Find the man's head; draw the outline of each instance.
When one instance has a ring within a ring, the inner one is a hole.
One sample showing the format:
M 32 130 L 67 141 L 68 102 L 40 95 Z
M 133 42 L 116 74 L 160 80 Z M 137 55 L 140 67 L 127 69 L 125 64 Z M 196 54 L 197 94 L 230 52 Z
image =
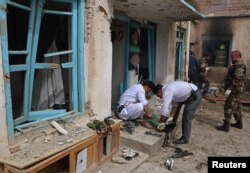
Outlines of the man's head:
M 231 53 L 231 58 L 232 64 L 236 64 L 240 62 L 241 58 L 241 52 L 237 50 L 233 51 Z
M 146 93 L 149 93 L 154 89 L 155 85 L 152 81 L 146 80 L 147 81 L 143 81 L 142 84 L 144 88 Z
M 212 56 L 208 53 L 205 53 L 203 56 L 206 60 L 208 63 L 210 61 L 211 57 Z
M 164 87 L 160 84 L 159 84 L 155 86 L 153 90 L 153 92 L 157 97 L 162 98 L 163 94 L 162 87 Z
M 195 56 L 194 52 L 191 50 L 189 52 L 189 56 Z

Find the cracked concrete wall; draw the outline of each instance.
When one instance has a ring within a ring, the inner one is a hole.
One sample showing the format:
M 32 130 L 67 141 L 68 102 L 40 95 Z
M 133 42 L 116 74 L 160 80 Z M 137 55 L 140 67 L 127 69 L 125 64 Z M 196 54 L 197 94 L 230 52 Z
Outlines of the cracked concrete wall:
M 156 36 L 156 71 L 155 82 L 158 83 L 163 83 L 163 84 L 167 82 L 174 81 L 175 69 L 175 23 L 173 22 L 170 22 L 166 23 L 160 23 L 157 25 Z
M 91 110 L 93 110 L 93 113 L 99 116 L 100 118 L 111 115 L 111 100 L 112 60 L 112 47 L 110 26 L 111 20 L 113 13 L 113 9 L 112 0 L 107 1 L 97 0 L 88 0 L 86 3 L 86 20 L 85 24 L 87 28 L 84 29 L 86 30 L 85 37 L 85 51 L 86 85 L 86 99 L 91 105 Z M 89 16 L 92 19 L 88 19 Z
M 5 96 L 4 79 L 3 68 L 0 68 L 0 100 L 0 129 L 1 127 L 0 134 L 0 146 L 7 145 L 8 143 L 7 127 L 6 120 L 6 108 L 5 104 L 6 104 Z M 1 46 L 0 47 L 0 67 L 3 67 L 2 60 L 3 59 L 2 54 L 2 46 Z M 1 45 L 1 39 L 0 37 L 0 45 Z

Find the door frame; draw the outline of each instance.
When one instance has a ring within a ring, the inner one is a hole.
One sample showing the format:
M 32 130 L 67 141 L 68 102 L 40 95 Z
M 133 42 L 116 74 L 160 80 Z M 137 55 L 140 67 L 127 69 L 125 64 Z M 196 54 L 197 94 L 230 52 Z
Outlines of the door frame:
M 115 16 L 115 19 L 126 23 L 125 36 L 125 47 L 124 62 L 125 66 L 124 75 L 124 80 L 122 84 L 120 86 L 120 91 L 121 93 L 125 91 L 128 87 L 129 89 L 129 80 L 130 82 L 129 75 L 129 43 L 130 29 L 133 24 L 134 26 L 134 24 L 131 18 L 123 16 Z M 155 36 L 155 27 L 149 24 L 140 24 L 140 27 L 146 28 L 148 31 L 147 35 L 148 37 L 148 55 L 149 73 L 149 80 L 154 81 L 155 79 Z

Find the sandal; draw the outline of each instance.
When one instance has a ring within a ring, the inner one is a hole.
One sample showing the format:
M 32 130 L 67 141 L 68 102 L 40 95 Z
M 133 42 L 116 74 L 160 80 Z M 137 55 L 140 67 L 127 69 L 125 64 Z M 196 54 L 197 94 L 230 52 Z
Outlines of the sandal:
M 122 152 L 122 156 L 125 160 L 129 161 L 138 156 L 139 156 L 139 153 L 127 147 L 123 146 L 121 150 Z
M 146 131 L 145 134 L 154 136 L 159 137 L 163 136 L 161 135 L 163 134 L 151 131 Z

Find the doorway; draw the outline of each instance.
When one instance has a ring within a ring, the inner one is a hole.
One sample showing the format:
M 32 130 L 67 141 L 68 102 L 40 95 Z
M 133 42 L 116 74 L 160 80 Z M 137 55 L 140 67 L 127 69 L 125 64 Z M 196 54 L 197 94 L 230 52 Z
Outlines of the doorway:
M 113 52 L 112 82 L 112 107 L 115 107 L 121 94 L 129 87 L 144 80 L 149 80 L 154 81 L 155 77 L 155 25 L 153 24 L 144 25 L 134 21 L 128 18 L 121 17 L 117 17 L 113 21 L 111 27 L 112 32 Z

